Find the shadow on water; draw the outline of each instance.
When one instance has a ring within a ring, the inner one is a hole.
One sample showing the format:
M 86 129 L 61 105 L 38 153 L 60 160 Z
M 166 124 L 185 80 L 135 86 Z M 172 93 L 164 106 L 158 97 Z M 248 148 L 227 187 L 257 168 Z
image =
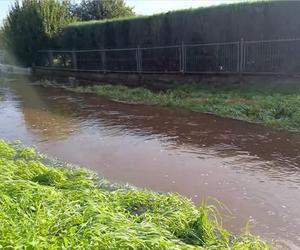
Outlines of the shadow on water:
M 2 85 L 0 91 L 5 98 L 0 103 L 0 136 L 9 139 L 20 139 L 29 144 L 36 144 L 41 151 L 68 161 L 86 166 L 114 181 L 130 183 L 137 186 L 149 188 L 159 191 L 170 191 L 180 193 L 190 198 L 196 203 L 206 198 L 214 197 L 225 203 L 233 213 L 224 219 L 226 226 L 235 231 L 249 221 L 253 231 L 268 239 L 280 239 L 282 243 L 292 247 L 300 247 L 300 193 L 299 189 L 300 181 L 300 134 L 274 130 L 258 125 L 175 109 L 141 105 L 132 105 L 114 102 L 91 94 L 77 94 L 58 89 L 16 83 Z

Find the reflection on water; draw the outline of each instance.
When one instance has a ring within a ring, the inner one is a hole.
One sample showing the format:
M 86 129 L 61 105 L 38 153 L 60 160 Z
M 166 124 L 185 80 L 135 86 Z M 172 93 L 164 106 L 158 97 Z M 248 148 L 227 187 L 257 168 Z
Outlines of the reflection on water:
M 22 83 L 7 83 L 0 86 L 0 95 L 5 96 L 0 103 L 0 137 L 11 140 L 19 139 L 28 144 L 34 144 L 43 152 L 93 169 L 113 181 L 130 183 L 137 186 L 151 188 L 158 191 L 170 191 L 180 193 L 190 198 L 196 203 L 205 198 L 214 197 L 223 202 L 232 211 L 232 215 L 224 217 L 225 224 L 229 229 L 237 231 L 249 220 L 253 232 L 263 235 L 267 239 L 279 239 L 282 243 L 294 248 L 300 247 L 300 170 L 300 134 L 276 131 L 252 124 L 174 109 L 137 105 L 130 105 L 112 102 L 91 94 L 85 95 L 70 93 L 60 89 L 45 88 Z

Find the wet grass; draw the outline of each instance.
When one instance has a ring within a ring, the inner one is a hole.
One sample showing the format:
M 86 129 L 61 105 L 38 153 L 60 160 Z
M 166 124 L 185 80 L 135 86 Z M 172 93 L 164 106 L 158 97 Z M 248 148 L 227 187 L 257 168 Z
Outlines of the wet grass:
M 72 167 L 66 164 L 48 160 L 40 155 L 32 148 L 25 148 L 16 143 L 12 144 L 0 140 L 0 167 L 1 171 L 0 180 L 0 249 L 7 249 L 244 249 L 269 249 L 265 243 L 247 233 L 237 237 L 232 235 L 220 226 L 217 213 L 214 208 L 204 204 L 198 209 L 188 200 L 175 194 L 161 194 L 129 187 L 121 187 L 110 184 L 84 169 Z
M 135 102 L 149 104 L 177 107 L 200 112 L 211 113 L 225 117 L 260 123 L 273 127 L 299 131 L 300 129 L 300 91 L 299 87 L 288 88 L 283 86 L 248 86 L 232 85 L 224 86 L 187 84 L 189 85 L 178 85 L 172 89 L 165 92 L 153 92 L 144 88 L 130 88 L 118 85 L 99 85 L 83 87 L 77 87 L 74 91 L 81 92 L 91 92 L 106 96 L 119 101 Z

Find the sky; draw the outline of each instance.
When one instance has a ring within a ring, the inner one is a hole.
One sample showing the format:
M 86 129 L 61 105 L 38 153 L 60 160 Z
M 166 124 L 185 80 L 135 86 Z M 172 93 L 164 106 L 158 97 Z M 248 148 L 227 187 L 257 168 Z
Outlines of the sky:
M 164 12 L 175 10 L 191 8 L 203 7 L 227 3 L 237 2 L 241 2 L 241 0 L 125 0 L 129 6 L 134 7 L 135 10 L 137 14 L 148 15 Z
M 134 7 L 136 13 L 143 15 L 149 15 L 174 10 L 191 8 L 202 7 L 221 4 L 225 3 L 240 2 L 244 0 L 124 0 L 129 6 Z M 15 0 L 0 0 L 0 26 L 3 20 L 6 16 L 8 12 L 10 6 Z M 72 0 L 75 1 L 81 1 L 79 0 Z

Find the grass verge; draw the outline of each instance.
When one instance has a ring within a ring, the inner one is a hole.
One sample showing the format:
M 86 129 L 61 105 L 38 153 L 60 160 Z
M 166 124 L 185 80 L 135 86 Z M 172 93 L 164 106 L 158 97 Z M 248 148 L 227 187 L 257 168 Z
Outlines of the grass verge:
M 153 92 L 144 88 L 130 88 L 120 85 L 109 85 L 99 85 L 80 87 L 73 89 L 77 92 L 90 92 L 109 97 L 116 100 L 149 104 L 177 107 L 200 112 L 211 113 L 225 117 L 260 123 L 273 127 L 299 131 L 300 129 L 300 92 L 299 88 L 276 87 L 264 86 L 247 86 L 233 85 L 227 86 L 205 85 L 195 85 L 191 84 L 185 85 L 177 85 L 176 87 L 165 92 Z
M 213 208 L 204 204 L 198 209 L 188 200 L 175 194 L 160 194 L 148 191 L 114 186 L 83 169 L 71 167 L 61 163 L 48 160 L 40 155 L 32 148 L 23 147 L 16 143 L 10 144 L 0 139 L 0 167 L 1 171 L 0 182 L 0 248 L 5 249 L 244 249 L 269 249 L 266 244 L 248 233 L 237 237 L 232 235 L 221 227 L 217 219 L 217 213 Z

